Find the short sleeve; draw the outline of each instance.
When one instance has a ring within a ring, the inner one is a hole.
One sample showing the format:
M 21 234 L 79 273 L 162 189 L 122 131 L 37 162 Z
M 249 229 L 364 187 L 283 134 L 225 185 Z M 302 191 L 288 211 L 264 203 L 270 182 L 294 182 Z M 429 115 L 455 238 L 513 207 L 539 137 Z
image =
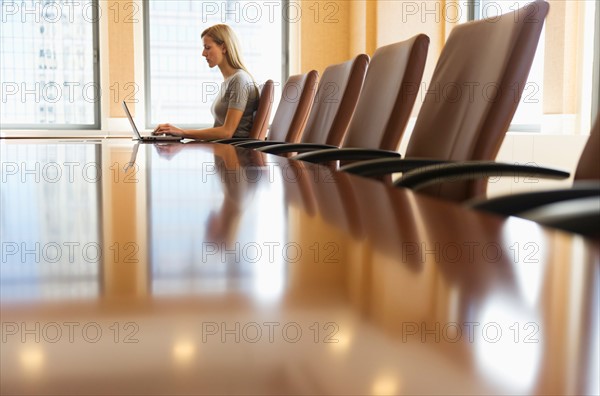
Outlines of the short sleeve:
M 228 109 L 235 109 L 239 110 L 244 111 L 247 105 L 248 101 L 252 94 L 251 89 L 254 89 L 253 84 L 251 80 L 244 78 L 244 73 L 237 73 L 232 79 L 228 87 L 228 95 L 229 99 L 228 104 Z

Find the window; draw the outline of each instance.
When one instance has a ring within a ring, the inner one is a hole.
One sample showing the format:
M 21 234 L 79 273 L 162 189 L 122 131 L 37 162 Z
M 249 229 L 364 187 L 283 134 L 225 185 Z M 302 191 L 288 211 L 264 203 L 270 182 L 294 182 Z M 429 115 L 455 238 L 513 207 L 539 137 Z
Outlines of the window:
M 146 75 L 146 125 L 149 129 L 162 122 L 168 122 L 183 126 L 205 126 L 214 124 L 210 109 L 222 81 L 222 77 L 217 68 L 209 69 L 202 56 L 203 47 L 200 35 L 205 28 L 218 23 L 226 23 L 234 29 L 241 43 L 243 60 L 259 86 L 269 79 L 280 82 L 287 78 L 287 61 L 284 48 L 287 44 L 286 25 L 282 19 L 287 2 L 231 0 L 215 2 L 211 1 L 186 0 L 180 1 L 150 0 L 145 5 Z
M 100 93 L 98 81 L 98 0 L 65 1 L 41 0 L 3 1 L 1 3 L 0 46 L 0 74 L 1 96 L 0 124 L 1 128 L 56 129 L 97 129 L 100 124 L 99 103 Z
M 597 61 L 598 54 L 593 42 L 594 38 L 588 33 L 594 31 L 594 16 L 596 12 L 594 1 L 585 1 L 572 2 L 552 2 L 549 14 L 545 21 L 528 79 L 524 86 L 519 105 L 509 131 L 527 132 L 572 133 L 576 131 L 589 129 L 589 121 L 593 112 L 593 63 Z M 522 8 L 533 0 L 474 0 L 471 4 L 470 16 L 475 19 L 490 18 Z

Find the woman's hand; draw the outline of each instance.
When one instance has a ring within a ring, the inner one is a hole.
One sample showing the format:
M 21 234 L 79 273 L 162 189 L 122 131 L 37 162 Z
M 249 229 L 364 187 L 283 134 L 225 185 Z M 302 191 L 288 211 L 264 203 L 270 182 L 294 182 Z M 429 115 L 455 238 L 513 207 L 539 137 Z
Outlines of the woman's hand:
M 182 138 L 185 134 L 184 130 L 167 123 L 165 124 L 159 124 L 152 133 L 154 135 L 161 135 L 182 136 Z

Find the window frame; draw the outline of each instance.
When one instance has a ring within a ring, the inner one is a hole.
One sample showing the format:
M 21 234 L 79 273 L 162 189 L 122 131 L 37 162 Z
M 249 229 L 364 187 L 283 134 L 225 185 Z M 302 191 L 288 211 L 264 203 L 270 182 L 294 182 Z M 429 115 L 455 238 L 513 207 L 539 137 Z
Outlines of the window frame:
M 144 62 L 144 88 L 145 86 L 144 103 L 145 114 L 144 127 L 147 129 L 153 129 L 156 125 L 151 123 L 151 69 L 150 29 L 150 15 L 149 2 L 153 0 L 143 0 L 143 18 Z M 282 49 L 282 80 L 286 82 L 289 76 L 290 62 L 289 58 L 290 38 L 290 21 L 282 17 Z M 203 124 L 180 124 L 179 126 L 183 128 L 211 127 L 213 125 Z M 289 0 L 280 0 L 282 8 L 289 8 Z
M 595 53 L 593 57 L 592 88 L 592 97 L 591 122 L 590 120 L 591 126 L 600 116 L 600 76 L 600 4 L 597 3 L 595 9 L 595 22 L 594 43 Z

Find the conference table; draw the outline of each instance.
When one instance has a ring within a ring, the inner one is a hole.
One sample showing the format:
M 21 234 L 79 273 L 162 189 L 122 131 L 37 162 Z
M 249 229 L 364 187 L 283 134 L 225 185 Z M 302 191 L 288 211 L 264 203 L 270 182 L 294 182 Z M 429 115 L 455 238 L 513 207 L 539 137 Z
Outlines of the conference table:
M 1 183 L 0 200 L 1 265 L 0 278 L 1 349 L 0 384 L 1 394 L 370 394 L 599 394 L 599 242 L 521 219 L 496 216 L 323 166 L 216 143 L 136 144 L 128 139 L 107 139 L 0 140 Z

